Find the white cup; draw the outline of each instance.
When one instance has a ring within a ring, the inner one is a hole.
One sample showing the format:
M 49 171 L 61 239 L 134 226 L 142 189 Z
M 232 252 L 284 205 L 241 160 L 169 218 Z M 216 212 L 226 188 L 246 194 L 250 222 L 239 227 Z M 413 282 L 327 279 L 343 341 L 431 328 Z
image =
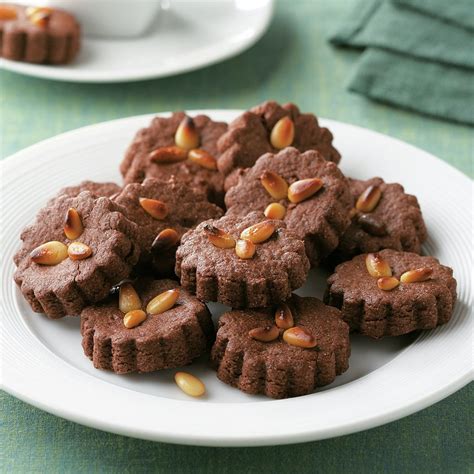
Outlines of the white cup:
M 160 9 L 160 0 L 28 0 L 20 2 L 35 6 L 42 6 L 63 9 L 74 15 L 80 23 L 83 34 L 87 36 L 106 37 L 136 37 L 144 34 L 158 16 Z

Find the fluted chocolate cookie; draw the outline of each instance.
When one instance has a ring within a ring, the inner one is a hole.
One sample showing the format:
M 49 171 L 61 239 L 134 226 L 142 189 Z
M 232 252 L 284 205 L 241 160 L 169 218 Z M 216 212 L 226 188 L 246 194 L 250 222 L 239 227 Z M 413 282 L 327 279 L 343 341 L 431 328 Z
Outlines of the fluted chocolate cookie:
M 0 56 L 11 60 L 35 63 L 62 64 L 71 62 L 77 54 L 80 48 L 80 26 L 72 15 L 64 11 L 45 7 L 29 7 L 13 4 L 0 4 Z
M 86 356 L 90 358 L 96 368 L 110 370 L 120 374 L 132 372 L 149 372 L 186 365 L 209 350 L 214 338 L 214 330 L 212 320 L 207 307 L 172 280 L 155 280 L 142 278 L 134 282 L 123 284 L 118 294 L 97 305 L 85 308 L 81 314 L 81 332 L 83 339 L 82 345 Z
M 217 169 L 218 152 L 217 147 L 217 140 L 227 129 L 227 124 L 220 122 L 215 122 L 205 115 L 199 115 L 193 118 L 189 117 L 183 112 L 176 112 L 170 118 L 155 117 L 148 127 L 139 130 L 129 147 L 120 167 L 125 183 L 140 182 L 149 177 L 167 180 L 173 177 L 177 180 L 205 194 L 211 202 L 222 205 L 224 193 L 223 188 L 223 176 Z
M 416 330 L 431 329 L 448 322 L 452 315 L 456 298 L 456 281 L 451 268 L 441 265 L 437 259 L 406 252 L 384 250 L 378 253 L 362 254 L 337 266 L 335 272 L 328 280 L 328 287 L 325 297 L 327 303 L 340 309 L 344 320 L 350 325 L 351 329 L 373 338 L 402 335 Z
M 253 212 L 244 217 L 238 216 L 225 216 L 218 220 L 206 221 L 184 235 L 176 255 L 176 273 L 181 279 L 181 284 L 203 301 L 217 301 L 235 308 L 254 307 L 263 307 L 287 299 L 293 290 L 304 284 L 309 268 L 309 263 L 304 251 L 304 242 L 296 237 L 294 233 L 286 229 L 286 224 L 280 220 L 263 220 L 261 213 Z
M 329 260 L 336 262 L 347 260 L 358 254 L 370 252 L 376 252 L 383 249 L 390 249 L 421 253 L 421 244 L 427 239 L 427 233 L 420 208 L 416 197 L 405 193 L 403 187 L 397 183 L 386 183 L 380 178 L 373 178 L 367 181 L 352 179 L 348 179 L 353 201 L 352 219 L 351 224 L 345 232 L 341 239 L 338 247 Z
M 21 235 L 22 246 L 13 259 L 18 268 L 13 276 L 21 291 L 35 312 L 44 312 L 49 318 L 58 318 L 67 315 L 78 315 L 85 306 L 101 300 L 107 296 L 111 287 L 130 275 L 132 267 L 137 263 L 139 256 L 139 247 L 134 243 L 138 230 L 136 225 L 125 217 L 123 208 L 106 197 L 97 198 L 89 192 L 85 191 L 74 197 L 63 195 L 52 201 L 39 211 L 34 224 L 25 228 Z
M 227 190 L 238 182 L 239 170 L 253 166 L 259 157 L 266 153 L 276 153 L 285 147 L 292 146 L 303 152 L 309 150 L 318 150 L 326 160 L 338 163 L 340 159 L 340 154 L 332 145 L 332 133 L 326 128 L 321 128 L 315 115 L 301 113 L 296 105 L 289 103 L 282 106 L 273 101 L 267 101 L 251 109 L 240 116 L 231 123 L 227 132 L 219 140 L 218 145 L 220 156 L 218 163 L 219 170 L 226 176 L 225 189 Z
M 133 183 L 125 186 L 122 192 L 113 199 L 125 209 L 127 217 L 138 225 L 139 231 L 136 242 L 141 250 L 141 264 L 151 264 L 156 274 L 163 276 L 174 276 L 175 256 L 177 247 L 183 234 L 205 220 L 219 218 L 223 213 L 219 207 L 207 201 L 205 196 L 188 187 L 183 182 L 172 179 L 165 181 L 150 178 L 141 183 Z
M 350 353 L 349 326 L 342 321 L 340 311 L 325 305 L 317 298 L 304 298 L 293 295 L 287 303 L 275 308 L 248 310 L 234 310 L 223 314 L 219 320 L 216 341 L 211 352 L 211 359 L 220 380 L 245 392 L 253 394 L 264 394 L 273 398 L 285 398 L 309 394 L 317 387 L 326 385 L 334 381 L 335 377 L 347 370 Z
M 276 154 L 267 153 L 258 159 L 254 166 L 243 173 L 239 183 L 228 191 L 225 199 L 228 214 L 244 216 L 252 211 L 257 211 L 263 216 L 285 220 L 288 229 L 294 232 L 300 239 L 305 241 L 306 252 L 312 265 L 317 265 L 321 259 L 325 257 L 337 247 L 341 236 L 350 224 L 349 213 L 352 202 L 346 179 L 334 163 L 326 161 L 319 152 L 313 150 L 302 153 L 292 147 L 288 147 Z

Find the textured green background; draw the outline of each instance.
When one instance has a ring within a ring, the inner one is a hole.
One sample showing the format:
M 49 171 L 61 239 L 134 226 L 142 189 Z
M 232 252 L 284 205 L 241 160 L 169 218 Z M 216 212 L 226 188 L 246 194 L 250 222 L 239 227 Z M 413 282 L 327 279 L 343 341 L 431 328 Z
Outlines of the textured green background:
M 327 45 L 326 38 L 353 4 L 350 0 L 304 1 L 282 0 L 277 2 L 276 15 L 268 33 L 258 44 L 238 57 L 199 71 L 172 78 L 127 84 L 105 85 L 85 85 L 54 82 L 25 77 L 4 71 L 0 72 L 2 151 L 3 157 L 45 138 L 85 125 L 126 116 L 174 109 L 219 108 L 245 108 L 269 98 L 298 103 L 304 111 L 370 128 L 399 138 L 431 152 L 472 177 L 474 137 L 472 128 L 425 117 L 372 102 L 346 91 L 345 85 L 358 55 L 352 51 L 336 50 Z M 472 419 L 473 384 L 451 397 L 415 415 L 376 429 L 335 439 L 286 447 L 231 449 L 185 447 L 141 441 L 96 431 L 58 418 L 31 407 L 7 395 L 2 395 L 1 472 L 250 472 L 470 472 L 474 471 Z

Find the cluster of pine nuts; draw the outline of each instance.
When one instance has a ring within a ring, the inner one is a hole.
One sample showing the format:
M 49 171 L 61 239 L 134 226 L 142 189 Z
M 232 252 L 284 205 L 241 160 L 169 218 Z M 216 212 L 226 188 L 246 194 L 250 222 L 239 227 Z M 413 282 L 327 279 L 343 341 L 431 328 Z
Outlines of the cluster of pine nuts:
M 211 244 L 218 248 L 225 249 L 235 248 L 235 252 L 240 259 L 251 259 L 254 255 L 256 251 L 256 245 L 266 242 L 274 233 L 276 229 L 275 225 L 269 221 L 262 221 L 243 230 L 237 240 L 230 234 L 218 228 L 211 224 L 206 224 L 204 230 Z
M 83 222 L 79 213 L 75 208 L 69 208 L 66 214 L 63 230 L 67 239 L 73 241 L 67 245 L 59 241 L 49 241 L 37 247 L 30 252 L 30 257 L 33 262 L 42 265 L 53 266 L 59 264 L 68 257 L 72 260 L 82 260 L 92 256 L 92 249 L 87 245 L 81 242 L 76 241 L 82 234 L 84 230 Z
M 174 139 L 176 144 L 173 146 L 160 147 L 150 152 L 149 157 L 150 161 L 157 164 L 169 164 L 182 162 L 188 160 L 206 169 L 214 171 L 217 170 L 217 159 L 204 149 L 199 148 L 200 142 L 200 137 L 198 131 L 192 118 L 186 116 L 179 125 L 176 131 Z
M 426 281 L 432 274 L 433 269 L 425 267 L 407 271 L 402 274 L 399 280 L 392 276 L 392 271 L 390 265 L 377 253 L 369 253 L 366 257 L 365 262 L 368 273 L 373 277 L 377 279 L 377 286 L 384 291 L 390 291 L 398 287 L 402 283 L 412 283 Z
M 281 331 L 283 341 L 290 345 L 303 348 L 312 348 L 316 346 L 317 342 L 314 336 L 306 329 L 300 326 L 294 326 L 294 318 L 290 307 L 285 303 L 281 303 L 275 312 L 274 325 L 268 325 L 255 328 L 249 331 L 248 335 L 255 340 L 262 342 L 271 342 L 279 338 Z

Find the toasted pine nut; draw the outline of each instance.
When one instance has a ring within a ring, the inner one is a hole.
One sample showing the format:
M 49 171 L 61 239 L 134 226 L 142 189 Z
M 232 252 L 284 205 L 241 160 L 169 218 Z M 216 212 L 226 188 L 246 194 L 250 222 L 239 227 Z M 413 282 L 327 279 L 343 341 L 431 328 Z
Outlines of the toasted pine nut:
M 37 247 L 30 252 L 30 257 L 32 261 L 38 264 L 45 265 L 56 265 L 60 263 L 68 257 L 68 250 L 67 246 L 63 243 L 58 241 L 51 241 Z
M 269 325 L 264 327 L 258 327 L 251 330 L 248 333 L 250 337 L 261 342 L 270 342 L 278 338 L 279 334 L 279 329 L 273 325 Z
M 123 319 L 124 326 L 129 329 L 133 328 L 141 324 L 147 317 L 146 313 L 142 310 L 138 309 L 134 310 L 133 310 L 126 313 Z
M 66 215 L 64 225 L 64 232 L 67 238 L 71 240 L 74 240 L 79 238 L 83 232 L 84 229 L 81 217 L 78 211 L 74 208 L 69 208 Z
M 244 229 L 241 233 L 240 238 L 244 240 L 249 240 L 255 244 L 258 244 L 266 241 L 272 236 L 275 231 L 275 226 L 271 222 L 267 221 L 263 221 Z
M 172 308 L 175 304 L 179 296 L 180 292 L 179 288 L 173 288 L 175 289 L 168 290 L 158 295 L 151 300 L 148 304 L 146 308 L 147 313 L 154 315 L 160 314 L 165 312 Z
M 289 117 L 285 116 L 276 123 L 273 128 L 271 132 L 270 139 L 272 146 L 278 149 L 282 149 L 289 146 L 293 143 L 295 132 L 295 127 L 293 121 Z
M 314 348 L 317 344 L 316 340 L 312 334 L 311 334 L 305 329 L 301 327 L 296 326 L 288 329 L 283 333 L 283 340 L 290 345 L 305 348 Z
M 432 268 L 420 268 L 412 270 L 406 272 L 401 275 L 400 280 L 403 283 L 408 283 L 421 282 L 429 279 L 433 272 Z
M 204 383 L 197 377 L 191 374 L 184 372 L 177 372 L 175 375 L 175 381 L 179 388 L 186 394 L 193 397 L 199 397 L 205 394 L 206 390 Z
M 390 267 L 388 263 L 377 253 L 368 253 L 365 260 L 367 270 L 372 277 L 388 277 L 392 276 L 392 272 Z
M 285 303 L 281 303 L 278 307 L 275 313 L 275 322 L 277 327 L 282 329 L 286 329 L 290 328 L 294 326 L 294 319 L 290 307 Z
M 119 291 L 119 310 L 125 314 L 131 311 L 141 309 L 142 305 L 141 299 L 134 288 L 131 283 L 127 282 L 121 285 Z
M 286 208 L 282 205 L 278 203 L 270 203 L 266 208 L 264 212 L 264 214 L 267 218 L 272 219 L 281 220 L 285 217 L 286 213 Z
M 175 142 L 177 146 L 186 150 L 197 148 L 199 145 L 199 134 L 197 130 L 193 119 L 186 116 L 179 125 L 175 134 Z

